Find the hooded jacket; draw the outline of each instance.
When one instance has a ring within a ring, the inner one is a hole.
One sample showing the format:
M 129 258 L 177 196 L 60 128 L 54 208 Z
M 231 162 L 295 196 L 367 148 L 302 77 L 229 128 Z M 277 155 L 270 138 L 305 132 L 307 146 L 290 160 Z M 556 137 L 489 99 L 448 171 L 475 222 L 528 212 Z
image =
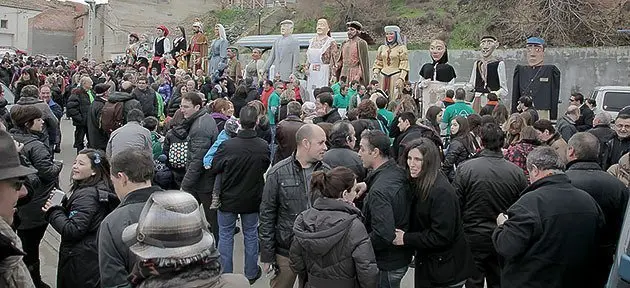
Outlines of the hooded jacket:
M 124 106 L 123 107 L 123 116 L 125 119 L 124 123 L 127 123 L 127 115 L 131 110 L 136 109 L 143 110 L 142 105 L 140 101 L 134 98 L 134 96 L 128 93 L 124 92 L 117 92 L 110 94 L 108 98 L 108 102 L 115 103 L 122 102 Z M 145 115 L 146 118 L 150 115 Z
M 33 106 L 39 109 L 42 113 L 42 119 L 44 122 L 44 128 L 41 133 L 45 136 L 44 142 L 45 140 L 49 147 L 53 147 L 59 134 L 59 123 L 57 117 L 53 113 L 50 107 L 42 100 L 37 98 L 29 97 L 22 97 L 12 108 L 12 110 L 19 106 Z
M 156 92 L 148 86 L 145 90 L 141 90 L 138 88 L 134 88 L 131 94 L 135 99 L 141 103 L 143 113 L 145 117 L 153 116 L 158 118 L 158 101 L 156 98 Z
M 310 209 L 306 210 L 297 217 L 293 229 L 295 235 L 290 250 L 291 268 L 298 274 L 306 276 L 307 281 L 305 287 L 328 287 L 343 288 L 366 287 L 377 287 L 378 271 L 374 253 L 370 239 L 364 226 L 361 221 L 362 217 L 360 210 L 350 204 L 344 202 L 340 199 L 318 198 Z

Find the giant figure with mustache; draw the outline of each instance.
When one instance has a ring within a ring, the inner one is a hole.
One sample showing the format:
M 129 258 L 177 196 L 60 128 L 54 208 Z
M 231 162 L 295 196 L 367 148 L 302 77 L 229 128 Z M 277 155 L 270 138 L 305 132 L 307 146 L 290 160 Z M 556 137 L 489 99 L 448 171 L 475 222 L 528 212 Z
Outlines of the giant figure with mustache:
M 493 56 L 493 52 L 500 45 L 495 36 L 485 36 L 481 38 L 480 47 L 482 58 L 474 63 L 469 83 L 472 87 L 472 90 L 475 94 L 472 107 L 475 112 L 479 113 L 483 107 L 488 103 L 487 95 L 492 92 L 504 101 L 507 99 L 508 94 L 506 74 L 505 66 L 505 62 Z
M 527 39 L 527 57 L 528 65 L 517 65 L 514 71 L 513 80 L 512 103 L 512 112 L 517 112 L 518 99 L 523 96 L 528 96 L 532 98 L 534 106 L 537 110 L 541 119 L 557 119 L 561 73 L 555 65 L 543 65 L 544 61 L 545 40 L 537 37 L 532 37 Z

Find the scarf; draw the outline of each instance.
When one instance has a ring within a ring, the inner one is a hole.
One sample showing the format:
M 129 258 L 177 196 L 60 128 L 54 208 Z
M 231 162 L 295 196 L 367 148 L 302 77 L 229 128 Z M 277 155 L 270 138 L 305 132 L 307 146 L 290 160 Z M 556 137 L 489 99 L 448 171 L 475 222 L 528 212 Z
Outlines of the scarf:
M 19 288 L 35 288 L 33 281 L 26 266 L 22 260 L 24 253 L 22 250 L 22 244 L 17 234 L 13 231 L 8 223 L 4 219 L 0 217 L 0 234 L 12 243 L 15 248 L 19 249 L 22 255 L 14 255 L 6 257 L 0 261 L 0 287 Z M 7 253 L 5 251 L 1 254 Z M 4 247 L 3 250 L 7 250 Z
M 131 273 L 127 279 L 133 286 L 137 286 L 144 281 L 150 278 L 168 275 L 171 274 L 177 274 L 181 271 L 191 269 L 197 266 L 201 267 L 205 270 L 218 270 L 217 276 L 221 274 L 221 267 L 216 258 L 210 257 L 202 257 L 192 261 L 186 265 L 160 265 L 160 260 L 154 259 L 150 259 L 137 262 L 132 269 Z

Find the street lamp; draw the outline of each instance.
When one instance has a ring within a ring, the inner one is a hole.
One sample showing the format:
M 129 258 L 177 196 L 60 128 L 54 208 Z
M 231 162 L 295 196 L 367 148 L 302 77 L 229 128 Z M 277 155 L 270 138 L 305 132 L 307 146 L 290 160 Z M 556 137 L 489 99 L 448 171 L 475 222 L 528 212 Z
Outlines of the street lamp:
M 258 35 L 261 35 L 261 20 L 262 10 L 258 12 Z

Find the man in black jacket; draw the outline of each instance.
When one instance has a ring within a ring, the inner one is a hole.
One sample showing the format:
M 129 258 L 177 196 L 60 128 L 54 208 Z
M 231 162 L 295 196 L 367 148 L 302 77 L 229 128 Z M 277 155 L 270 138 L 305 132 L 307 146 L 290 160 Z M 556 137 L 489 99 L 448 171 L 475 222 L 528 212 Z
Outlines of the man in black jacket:
M 82 77 L 79 82 L 80 86 L 72 90 L 72 92 L 67 102 L 66 109 L 66 115 L 72 119 L 72 123 L 75 128 L 74 139 L 74 143 L 73 147 L 77 149 L 77 153 L 85 148 L 85 143 L 84 143 L 87 131 L 87 123 L 88 113 L 90 109 L 90 106 L 94 99 L 92 88 L 93 81 L 88 77 Z
M 1 82 L 8 87 L 10 86 L 12 77 L 13 77 L 13 73 L 11 67 L 10 61 L 7 59 L 3 58 L 0 64 L 0 82 Z
M 324 155 L 323 161 L 328 164 L 331 168 L 335 168 L 341 166 L 351 169 L 355 174 L 357 178 L 357 182 L 363 182 L 366 175 L 366 170 L 361 159 L 356 151 L 353 150 L 356 144 L 356 140 L 354 127 L 350 122 L 343 120 L 345 121 L 339 121 L 332 126 L 328 139 L 329 139 L 330 148 Z
M 595 115 L 593 111 L 584 103 L 585 101 L 584 97 L 581 93 L 575 92 L 571 94 L 569 101 L 570 101 L 570 105 L 574 105 L 579 106 L 580 111 L 579 118 L 575 122 L 576 127 L 579 132 L 583 132 L 588 130 L 592 128 Z
M 365 167 L 371 170 L 366 177 L 364 185 L 368 188 L 364 203 L 363 211 L 365 218 L 365 225 L 374 249 L 379 271 L 379 287 L 400 287 L 401 281 L 408 269 L 412 253 L 410 249 L 394 245 L 395 229 L 408 230 L 409 226 L 411 198 L 409 194 L 408 179 L 405 170 L 398 166 L 394 160 L 390 158 L 390 139 L 382 131 L 376 130 L 362 132 L 359 153 Z
M 491 234 L 496 227 L 494 219 L 498 214 L 504 212 L 518 199 L 520 194 L 527 187 L 527 180 L 521 168 L 504 159 L 501 148 L 504 144 L 504 134 L 498 125 L 490 123 L 481 127 L 480 132 L 482 145 L 485 149 L 480 152 L 478 157 L 467 161 L 458 166 L 454 184 L 460 201 L 465 235 L 470 246 L 478 272 L 468 280 L 465 287 L 484 287 L 484 276 L 488 287 L 493 288 L 501 288 L 500 277 L 500 270 L 497 256 L 492 244 Z
M 87 129 L 88 147 L 94 149 L 106 151 L 109 135 L 101 127 L 101 114 L 103 107 L 108 100 L 109 96 L 108 90 L 110 86 L 107 84 L 97 84 L 94 89 L 96 96 L 91 105 L 87 121 Z
M 598 158 L 599 142 L 597 138 L 590 133 L 580 132 L 568 140 L 567 157 L 568 161 L 566 174 L 571 181 L 572 185 L 587 192 L 597 202 L 605 217 L 605 225 L 600 233 L 601 239 L 595 262 L 591 262 L 592 274 L 588 278 L 589 284 L 584 287 L 605 287 L 612 264 L 623 222 L 628 198 L 628 189 L 620 180 L 600 168 L 597 162 Z
M 399 160 L 398 158 L 400 154 L 405 149 L 405 145 L 416 139 L 423 137 L 429 139 L 439 148 L 440 152 L 442 151 L 443 145 L 439 135 L 432 129 L 423 125 L 422 126 L 417 124 L 415 115 L 411 112 L 404 112 L 397 116 L 397 126 L 400 132 L 400 133 L 395 139 L 392 146 L 392 155 L 395 160 Z
M 142 76 L 137 79 L 137 87 L 133 89 L 132 93 L 133 97 L 141 103 L 142 107 L 142 111 L 145 117 L 152 116 L 158 118 L 158 105 L 156 97 L 156 92 L 152 88 L 148 87 L 148 81 L 146 77 Z
M 620 111 L 615 121 L 615 125 L 614 129 L 616 133 L 615 137 L 614 137 L 607 143 L 605 148 L 607 152 L 606 160 L 602 168 L 606 170 L 611 166 L 618 163 L 620 158 L 626 153 L 630 152 L 630 107 L 626 107 Z
M 290 157 L 279 162 L 268 171 L 263 193 L 262 202 L 260 208 L 260 225 L 261 261 L 264 266 L 264 272 L 270 273 L 275 265 L 275 275 L 270 282 L 271 288 L 293 287 L 297 276 L 292 270 L 289 258 L 289 252 L 293 238 L 293 228 L 296 217 L 302 212 L 311 207 L 315 199 L 310 189 L 311 176 L 314 171 L 329 170 L 329 166 L 321 161 L 327 149 L 326 144 L 326 135 L 322 128 L 313 124 L 305 124 L 296 132 L 297 147 L 296 152 Z M 305 280 L 300 277 L 300 283 Z
M 132 287 L 127 278 L 136 262 L 133 258 L 128 245 L 122 240 L 122 233 L 125 227 L 138 222 L 140 215 L 145 203 L 154 192 L 163 190 L 157 186 L 152 186 L 151 180 L 154 173 L 154 164 L 151 152 L 131 149 L 127 149 L 113 156 L 111 163 L 111 178 L 116 193 L 121 201 L 120 205 L 101 222 L 98 239 L 99 267 L 101 278 L 101 287 Z
M 333 124 L 337 121 L 341 120 L 341 117 L 339 113 L 337 108 L 333 108 L 333 96 L 327 92 L 323 92 L 316 96 L 316 104 L 318 116 L 313 119 L 313 123 L 316 124 L 322 122 L 330 123 Z
M 600 167 L 604 167 L 606 159 L 607 153 L 607 143 L 615 137 L 616 133 L 610 126 L 612 120 L 610 114 L 604 111 L 595 115 L 593 122 L 593 128 L 587 131 L 595 136 L 599 140 L 600 144 L 598 163 Z
M 543 288 L 587 287 L 587 279 L 592 277 L 593 257 L 598 250 L 597 245 L 605 220 L 601 210 L 593 198 L 585 192 L 571 185 L 570 179 L 562 171 L 564 164 L 560 157 L 553 148 L 544 146 L 535 149 L 527 156 L 527 167 L 531 184 L 517 201 L 507 211 L 506 215 L 502 213 L 497 216 L 497 227 L 493 233 L 492 240 L 497 253 L 505 259 L 501 272 L 501 287 L 538 287 Z
M 226 140 L 219 146 L 212 163 L 212 173 L 221 175 L 221 188 L 220 197 L 221 205 L 218 212 L 219 236 L 219 243 L 218 248 L 221 255 L 221 262 L 224 273 L 232 273 L 233 269 L 234 232 L 237 216 L 241 217 L 245 251 L 245 275 L 252 285 L 262 274 L 262 269 L 257 265 L 259 245 L 258 238 L 258 214 L 264 186 L 264 174 L 270 165 L 270 155 L 269 146 L 265 140 L 258 138 L 255 129 L 258 122 L 258 112 L 254 106 L 246 106 L 241 109 L 239 117 L 242 130 L 238 132 L 236 137 Z

